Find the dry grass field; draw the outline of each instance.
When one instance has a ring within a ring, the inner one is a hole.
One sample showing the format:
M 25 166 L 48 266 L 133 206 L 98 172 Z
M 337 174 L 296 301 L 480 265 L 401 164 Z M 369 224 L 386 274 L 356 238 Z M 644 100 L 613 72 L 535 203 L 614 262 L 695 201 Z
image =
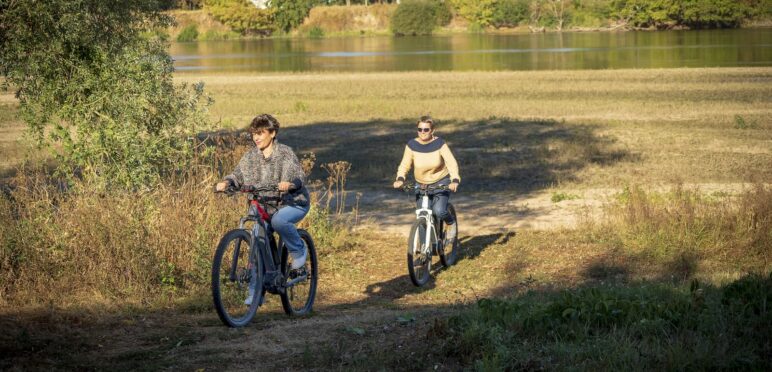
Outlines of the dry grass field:
M 279 138 L 300 153 L 315 153 L 317 166 L 310 177 L 323 181 L 327 176 L 320 164 L 346 160 L 352 165 L 345 184 L 356 211 L 339 214 L 335 231 L 316 220 L 308 222 L 320 242 L 320 283 L 314 316 L 293 320 L 282 315 L 278 299 L 270 298 L 249 327 L 237 330 L 223 328 L 211 307 L 208 280 L 209 257 L 220 235 L 235 225 L 244 201 L 213 196 L 210 188 L 221 168 L 199 176 L 180 189 L 167 188 L 130 195 L 95 195 L 84 189 L 65 198 L 44 182 L 13 170 L 22 160 L 21 123 L 12 116 L 16 106 L 10 93 L 0 96 L 0 168 L 11 197 L 0 197 L 0 329 L 0 369 L 135 369 L 440 370 L 517 368 L 522 369 L 653 369 L 750 368 L 769 365 L 770 345 L 756 336 L 770 330 L 769 310 L 739 318 L 731 304 L 732 283 L 750 272 L 765 275 L 772 267 L 772 68 L 434 73 L 178 75 L 179 81 L 204 81 L 215 102 L 210 111 L 215 124 L 210 135 L 218 136 L 242 129 L 256 113 L 273 113 L 283 125 Z M 448 141 L 460 162 L 463 180 L 460 194 L 452 196 L 459 208 L 463 251 L 458 264 L 438 271 L 425 288 L 413 288 L 406 271 L 404 238 L 412 213 L 408 196 L 387 190 L 405 143 L 414 135 L 414 119 L 428 113 L 439 121 L 438 134 Z M 613 317 L 618 292 L 661 305 L 629 325 Z M 503 336 L 472 321 L 490 316 L 505 322 L 504 334 L 523 334 L 523 338 L 494 350 L 480 349 Z M 606 304 L 609 317 L 590 321 L 578 315 L 585 301 Z M 514 308 L 543 315 L 515 325 L 502 315 Z M 493 309 L 475 306 L 483 297 L 516 302 Z M 680 320 L 678 313 L 715 326 L 707 330 Z M 542 304 L 566 304 L 567 308 L 536 310 Z M 353 229 L 342 229 L 355 215 L 361 222 Z M 764 294 L 771 279 L 752 288 Z M 656 318 L 659 310 L 671 317 Z

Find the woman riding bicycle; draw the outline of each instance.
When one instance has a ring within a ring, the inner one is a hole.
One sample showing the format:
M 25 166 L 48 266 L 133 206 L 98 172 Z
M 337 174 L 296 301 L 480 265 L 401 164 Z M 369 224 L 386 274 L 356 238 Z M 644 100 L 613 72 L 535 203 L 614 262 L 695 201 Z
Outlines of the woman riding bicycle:
M 274 117 L 268 114 L 263 114 L 254 118 L 247 129 L 256 147 L 249 150 L 240 160 L 234 171 L 225 177 L 225 181 L 216 184 L 216 191 L 224 191 L 229 185 L 238 189 L 243 185 L 253 185 L 259 187 L 276 187 L 278 191 L 275 196 L 279 196 L 281 201 L 274 205 L 277 210 L 271 218 L 271 224 L 274 230 L 279 233 L 293 260 L 291 266 L 292 270 L 301 268 L 305 264 L 307 253 L 305 246 L 297 231 L 295 224 L 302 220 L 310 209 L 309 194 L 304 184 L 305 175 L 298 159 L 290 147 L 277 142 L 276 138 L 280 125 Z
M 418 137 L 410 140 L 406 145 L 401 163 L 398 168 L 396 181 L 392 184 L 395 189 L 403 186 L 407 172 L 414 166 L 414 177 L 417 183 L 432 186 L 446 185 L 450 191 L 456 192 L 461 179 L 457 162 L 448 146 L 443 139 L 434 136 L 435 123 L 430 116 L 422 116 L 417 124 Z M 433 201 L 432 206 L 433 214 L 450 226 L 455 223 L 447 207 L 450 194 L 447 190 L 435 191 L 432 196 Z M 455 234 L 457 229 L 450 229 L 450 234 Z M 456 236 L 446 236 L 448 240 L 453 240 Z M 420 200 L 417 196 L 417 204 L 420 208 Z

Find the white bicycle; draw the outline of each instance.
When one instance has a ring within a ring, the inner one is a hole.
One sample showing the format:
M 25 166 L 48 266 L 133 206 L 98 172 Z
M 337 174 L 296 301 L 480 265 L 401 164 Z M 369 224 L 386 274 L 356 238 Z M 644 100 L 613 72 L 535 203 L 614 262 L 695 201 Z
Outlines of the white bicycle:
M 449 267 L 455 263 L 460 246 L 458 239 L 458 222 L 454 206 L 448 202 L 447 208 L 455 223 L 448 226 L 434 215 L 430 203 L 430 198 L 433 191 L 450 190 L 446 185 L 431 186 L 427 185 L 416 184 L 403 186 L 402 189 L 407 192 L 416 192 L 421 199 L 421 207 L 416 210 L 416 220 L 412 226 L 408 240 L 407 257 L 408 271 L 413 284 L 420 287 L 427 283 L 431 275 L 432 257 L 435 253 L 444 267 Z M 448 228 L 456 230 L 452 242 L 446 239 Z

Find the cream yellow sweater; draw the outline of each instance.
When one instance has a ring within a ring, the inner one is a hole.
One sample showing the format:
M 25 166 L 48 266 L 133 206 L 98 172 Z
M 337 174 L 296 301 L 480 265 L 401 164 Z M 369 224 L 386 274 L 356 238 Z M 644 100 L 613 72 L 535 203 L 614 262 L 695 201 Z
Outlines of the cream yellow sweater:
M 445 141 L 438 137 L 427 143 L 423 143 L 415 139 L 410 140 L 405 148 L 402 160 L 398 168 L 397 175 L 397 180 L 404 181 L 407 173 L 413 165 L 415 167 L 414 176 L 416 181 L 423 184 L 431 184 L 440 180 L 449 174 L 451 178 L 452 182 L 460 183 L 460 178 L 458 165 L 453 155 Z

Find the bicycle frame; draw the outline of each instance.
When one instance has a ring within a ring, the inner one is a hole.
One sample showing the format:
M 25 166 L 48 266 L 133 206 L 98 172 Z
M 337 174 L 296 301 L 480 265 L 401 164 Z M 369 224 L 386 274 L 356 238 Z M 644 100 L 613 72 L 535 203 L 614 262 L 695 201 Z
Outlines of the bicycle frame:
M 433 216 L 433 212 L 429 205 L 429 199 L 428 191 L 424 191 L 421 196 L 421 207 L 415 211 L 417 220 L 423 219 L 426 223 L 427 229 L 424 239 L 425 240 L 423 246 L 424 251 L 419 253 L 429 254 L 429 249 L 435 248 L 431 246 L 431 238 L 434 237 L 434 241 L 439 242 Z
M 250 235 L 253 237 L 250 248 L 251 252 L 249 259 L 250 264 L 254 265 L 256 260 L 262 264 L 264 272 L 264 286 L 271 292 L 276 293 L 280 293 L 299 282 L 307 279 L 307 272 L 285 283 L 285 279 L 280 267 L 281 259 L 279 247 L 273 235 L 273 230 L 270 223 L 270 216 L 265 210 L 260 203 L 263 200 L 258 196 L 250 196 L 247 215 L 241 218 L 239 222 L 239 229 L 245 229 L 246 222 L 254 222 Z M 239 249 L 234 250 L 234 259 L 231 261 L 236 264 Z M 232 266 L 230 276 L 234 277 L 236 268 Z M 255 286 L 257 284 L 250 281 L 250 285 Z M 253 280 L 257 280 L 253 276 Z

